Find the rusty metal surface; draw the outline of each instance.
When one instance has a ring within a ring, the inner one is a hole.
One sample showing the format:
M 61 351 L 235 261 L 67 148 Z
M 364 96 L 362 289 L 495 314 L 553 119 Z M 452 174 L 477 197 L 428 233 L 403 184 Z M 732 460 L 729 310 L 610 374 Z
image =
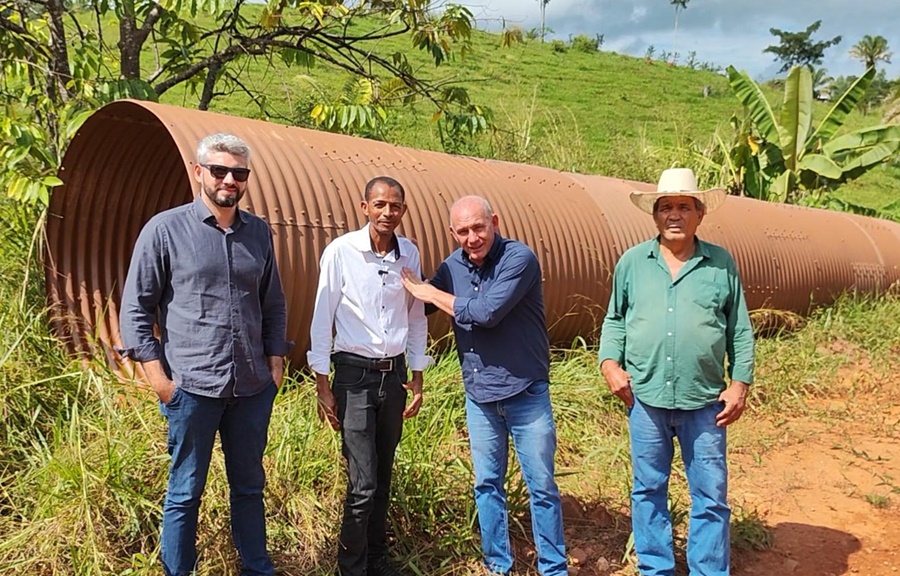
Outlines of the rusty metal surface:
M 229 130 L 251 145 L 253 174 L 241 207 L 264 217 L 273 228 L 276 252 L 288 300 L 289 338 L 297 342 L 291 360 L 304 364 L 320 255 L 328 241 L 365 223 L 358 207 L 365 183 L 377 174 L 394 176 L 406 186 L 409 210 L 399 231 L 418 240 L 426 275 L 455 247 L 447 229 L 449 204 L 465 193 L 487 196 L 500 216 L 501 231 L 533 247 L 543 266 L 548 323 L 553 341 L 568 344 L 578 335 L 594 337 L 609 297 L 611 273 L 619 256 L 629 247 L 656 234 L 651 218 L 632 206 L 627 195 L 633 188 L 652 189 L 652 185 L 596 176 L 575 175 L 532 166 L 419 151 L 366 140 L 144 102 L 121 101 L 104 107 L 88 120 L 71 143 L 60 172 L 66 184 L 53 194 L 48 222 L 46 286 L 54 328 L 75 351 L 95 353 L 101 348 L 115 364 L 111 346 L 119 344 L 118 305 L 132 247 L 143 224 L 156 212 L 188 202 L 197 190 L 190 172 L 197 140 L 212 132 Z M 863 217 L 732 197 L 703 223 L 698 233 L 705 239 L 726 246 L 734 255 L 742 274 L 749 305 L 807 313 L 812 306 L 828 304 L 843 290 L 880 291 L 900 281 L 900 224 Z M 431 318 L 431 334 L 442 335 L 449 329 L 448 320 Z

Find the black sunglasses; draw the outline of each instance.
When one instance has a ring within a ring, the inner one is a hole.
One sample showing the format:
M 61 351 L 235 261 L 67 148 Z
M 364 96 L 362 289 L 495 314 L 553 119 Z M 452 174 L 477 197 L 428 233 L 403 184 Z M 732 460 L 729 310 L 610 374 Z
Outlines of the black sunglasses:
M 239 167 L 229 167 L 220 165 L 200 163 L 201 166 L 207 168 L 212 176 L 217 179 L 224 179 L 227 175 L 230 172 L 236 182 L 246 182 L 248 179 L 251 171 L 249 168 Z

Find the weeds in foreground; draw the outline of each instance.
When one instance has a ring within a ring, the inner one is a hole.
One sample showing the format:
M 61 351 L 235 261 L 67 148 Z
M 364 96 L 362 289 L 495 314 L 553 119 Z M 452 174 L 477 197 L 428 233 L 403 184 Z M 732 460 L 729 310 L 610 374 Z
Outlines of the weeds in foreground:
M 878 509 L 885 509 L 890 507 L 891 503 L 889 496 L 878 494 L 869 494 L 865 496 L 865 499 L 869 504 Z
M 158 529 L 167 468 L 164 423 L 150 394 L 129 383 L 119 381 L 102 363 L 79 363 L 65 356 L 46 326 L 38 265 L 24 257 L 29 243 L 0 253 L 0 415 L 0 574 L 157 574 Z M 420 415 L 407 423 L 396 465 L 395 497 L 392 512 L 395 554 L 415 572 L 437 576 L 462 573 L 479 558 L 461 384 L 455 356 L 445 353 L 427 373 L 426 403 Z M 265 465 L 269 474 L 267 497 L 271 550 L 283 574 L 330 574 L 344 482 L 338 436 L 317 422 L 313 386 L 296 373 L 277 396 Z M 755 409 L 765 414 L 802 406 L 806 396 L 828 394 L 846 366 L 861 362 L 885 371 L 897 371 L 900 346 L 900 297 L 890 296 L 876 300 L 848 297 L 813 315 L 802 329 L 760 341 L 758 351 L 759 372 L 753 395 Z M 630 471 L 624 407 L 609 394 L 597 369 L 595 349 L 579 340 L 574 348 L 554 352 L 551 390 L 558 428 L 560 485 L 564 494 L 575 496 L 586 510 L 626 510 Z M 227 486 L 221 452 L 215 452 L 200 519 L 201 576 L 234 572 L 236 560 L 229 535 Z M 756 513 L 737 510 L 733 529 L 735 545 L 757 549 L 770 545 L 770 536 Z M 626 521 L 599 528 L 587 520 L 575 535 L 609 547 L 613 559 L 623 552 L 628 530 Z M 528 533 L 527 496 L 514 465 L 509 489 L 513 536 L 521 542 Z M 889 497 L 867 499 L 872 506 L 891 505 Z M 7 230 L 14 230 L 16 218 L 3 215 Z M 672 501 L 687 501 L 677 487 Z M 34 217 L 20 214 L 22 223 Z
M 746 551 L 762 551 L 771 549 L 774 544 L 774 534 L 771 528 L 765 522 L 756 509 L 747 510 L 741 506 L 732 506 L 731 541 L 734 548 Z

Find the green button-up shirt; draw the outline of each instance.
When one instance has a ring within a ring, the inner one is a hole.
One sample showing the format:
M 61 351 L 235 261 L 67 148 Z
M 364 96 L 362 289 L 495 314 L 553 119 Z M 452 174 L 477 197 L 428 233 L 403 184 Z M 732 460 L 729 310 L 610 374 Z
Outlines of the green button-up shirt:
M 633 247 L 624 253 L 615 268 L 611 298 L 602 328 L 599 358 L 601 363 L 607 359 L 616 360 L 631 376 L 632 391 L 642 403 L 659 408 L 693 410 L 713 404 L 725 387 L 725 358 L 727 354 L 729 378 L 749 384 L 753 381 L 754 359 L 754 339 L 742 287 L 734 260 L 724 248 L 697 239 L 695 253 L 683 266 L 674 280 L 661 252 L 658 237 Z

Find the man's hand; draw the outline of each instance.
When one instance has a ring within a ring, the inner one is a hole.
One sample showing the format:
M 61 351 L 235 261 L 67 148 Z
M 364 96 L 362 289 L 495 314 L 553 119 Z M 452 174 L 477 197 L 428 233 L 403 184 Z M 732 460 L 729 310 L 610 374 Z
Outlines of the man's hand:
M 631 375 L 623 369 L 621 367 L 618 362 L 610 359 L 605 359 L 601 365 L 601 371 L 611 392 L 625 403 L 629 408 L 633 406 L 634 402 L 634 398 L 631 386 Z
M 171 400 L 176 390 L 176 386 L 174 382 L 166 376 L 161 361 L 157 360 L 140 363 L 153 390 L 156 394 L 159 400 L 164 404 L 168 404 Z
M 403 268 L 401 272 L 403 286 L 413 297 L 427 304 L 432 304 L 452 317 L 454 313 L 455 296 L 440 290 L 428 282 L 422 280 L 411 270 L 407 268 Z
M 401 272 L 403 286 L 410 294 L 419 300 L 428 303 L 432 301 L 436 289 L 427 282 L 418 277 L 413 271 L 407 268 L 403 268 Z
M 739 419 L 746 408 L 746 397 L 749 391 L 750 385 L 737 381 L 732 381 L 731 385 L 718 396 L 719 401 L 724 402 L 725 406 L 723 410 L 716 415 L 716 425 L 720 427 L 728 426 Z
M 284 374 L 284 359 L 280 356 L 270 356 L 266 358 L 268 366 L 277 389 L 278 389 L 282 386 Z
M 317 409 L 320 420 L 330 425 L 334 431 L 340 430 L 340 425 L 337 414 L 337 408 L 336 401 L 330 387 L 328 375 L 316 374 L 317 394 L 318 407 Z
M 413 371 L 412 379 L 407 383 L 402 386 L 412 394 L 412 398 L 403 413 L 403 418 L 406 419 L 414 417 L 419 413 L 423 400 L 423 395 L 422 391 L 423 385 L 423 375 L 421 371 Z

